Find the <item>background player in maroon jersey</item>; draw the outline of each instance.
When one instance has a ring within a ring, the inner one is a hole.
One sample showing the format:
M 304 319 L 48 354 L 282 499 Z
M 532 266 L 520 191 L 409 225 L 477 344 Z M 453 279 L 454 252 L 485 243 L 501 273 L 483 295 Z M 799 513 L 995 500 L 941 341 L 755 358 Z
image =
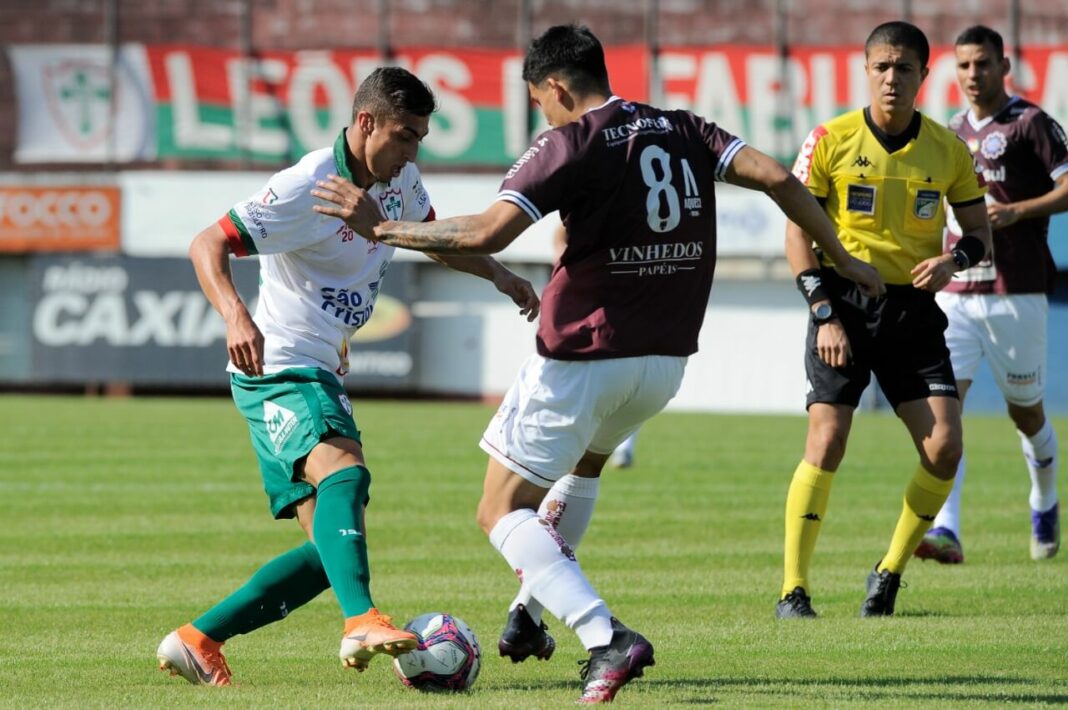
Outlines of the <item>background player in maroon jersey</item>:
M 1059 526 L 1056 482 L 1058 441 L 1042 407 L 1047 355 L 1047 295 L 1053 291 L 1056 268 L 1046 242 L 1050 215 L 1068 210 L 1068 142 L 1063 129 L 1036 105 L 1006 92 L 1004 81 L 1010 69 L 1000 34 L 984 26 L 967 28 L 955 41 L 958 83 L 970 106 L 951 120 L 950 127 L 966 142 L 983 172 L 988 188 L 988 214 L 993 231 L 993 257 L 959 274 L 937 299 L 949 320 L 946 336 L 962 402 L 984 355 L 1019 434 L 1032 485 L 1029 499 L 1032 524 L 1031 555 L 1036 561 L 1053 557 L 1059 548 Z M 919 557 L 952 564 L 964 561 L 960 538 L 960 495 L 965 473 L 965 460 L 962 456 L 951 495 L 915 553 Z M 955 244 L 960 232 L 951 222 L 947 238 L 947 249 Z
M 615 446 L 645 420 L 662 409 L 679 388 L 687 357 L 695 352 L 715 267 L 715 180 L 765 191 L 828 252 L 841 272 L 874 296 L 885 289 L 873 268 L 848 255 L 816 200 L 785 168 L 731 134 L 693 114 L 624 101 L 611 93 L 601 44 L 586 27 L 553 26 L 531 44 L 522 69 L 530 93 L 551 126 L 509 170 L 495 202 L 481 214 L 423 224 L 383 222 L 377 207 L 355 186 L 331 179 L 334 204 L 319 210 L 340 217 L 369 238 L 402 247 L 437 253 L 490 253 L 500 251 L 540 217 L 559 209 L 568 236 L 544 293 L 535 355 L 528 358 L 480 442 L 490 456 L 477 521 L 534 598 L 577 633 L 591 657 L 581 673 L 585 683 L 581 703 L 609 702 L 620 688 L 654 662 L 652 644 L 616 620 L 582 573 L 572 551 L 592 512 L 591 492 L 584 482 L 596 477 Z M 512 609 L 499 649 L 515 661 L 551 655 L 554 643 L 519 606 Z M 538 512 L 544 499 L 554 496 L 553 504 Z

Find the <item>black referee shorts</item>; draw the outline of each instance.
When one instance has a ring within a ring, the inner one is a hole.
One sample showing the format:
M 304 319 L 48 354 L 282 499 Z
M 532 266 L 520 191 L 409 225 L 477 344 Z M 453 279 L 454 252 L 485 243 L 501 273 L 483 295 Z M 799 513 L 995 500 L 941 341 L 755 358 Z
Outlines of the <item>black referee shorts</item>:
M 805 367 L 809 385 L 806 408 L 815 403 L 843 404 L 856 407 L 873 373 L 894 410 L 903 402 L 941 396 L 959 397 L 944 334 L 948 322 L 931 293 L 906 285 L 888 285 L 885 296 L 872 299 L 863 295 L 856 284 L 825 267 L 821 276 L 850 342 L 853 357 L 845 367 L 833 368 L 820 359 L 816 345 L 817 327 L 810 321 L 806 342 Z

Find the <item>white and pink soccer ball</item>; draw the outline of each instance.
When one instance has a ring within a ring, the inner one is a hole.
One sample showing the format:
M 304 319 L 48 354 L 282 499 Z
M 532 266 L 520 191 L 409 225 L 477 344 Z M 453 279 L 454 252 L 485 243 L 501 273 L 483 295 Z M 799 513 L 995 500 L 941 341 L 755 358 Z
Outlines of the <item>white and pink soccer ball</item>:
M 420 642 L 415 650 L 397 657 L 393 661 L 394 670 L 404 685 L 424 691 L 462 691 L 470 688 L 478 677 L 481 663 L 481 649 L 475 634 L 462 619 L 445 613 L 435 612 L 418 616 L 403 628 L 418 635 Z

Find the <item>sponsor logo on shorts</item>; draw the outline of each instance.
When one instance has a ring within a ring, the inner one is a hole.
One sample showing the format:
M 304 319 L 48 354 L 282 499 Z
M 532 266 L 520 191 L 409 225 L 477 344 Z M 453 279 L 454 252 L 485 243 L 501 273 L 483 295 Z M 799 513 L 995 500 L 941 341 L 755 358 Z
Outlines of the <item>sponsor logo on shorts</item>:
M 1038 371 L 1033 371 L 1028 373 L 1007 373 L 1006 378 L 1009 385 L 1018 386 L 1034 385 L 1038 380 Z
M 352 416 L 352 409 L 350 401 L 345 393 L 342 393 L 337 396 L 341 405 L 348 415 Z
M 298 420 L 294 412 L 268 400 L 264 405 L 264 421 L 268 435 L 274 447 L 275 453 L 279 453 L 287 440 L 296 428 Z
M 928 383 L 929 391 L 934 392 L 956 392 L 957 390 L 956 386 L 951 384 L 935 383 Z

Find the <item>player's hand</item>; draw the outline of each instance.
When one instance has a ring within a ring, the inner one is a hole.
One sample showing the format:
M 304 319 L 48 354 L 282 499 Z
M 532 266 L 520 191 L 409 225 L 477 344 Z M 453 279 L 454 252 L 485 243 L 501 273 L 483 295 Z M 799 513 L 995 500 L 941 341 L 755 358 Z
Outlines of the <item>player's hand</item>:
M 957 265 L 949 254 L 944 254 L 939 256 L 929 258 L 916 265 L 910 272 L 914 277 L 912 285 L 916 288 L 934 293 L 939 291 L 948 285 L 957 269 Z
M 994 202 L 987 205 L 987 213 L 990 224 L 993 230 L 1001 229 L 1009 226 L 1019 221 L 1020 216 L 1019 212 L 1013 204 L 1007 204 Z
M 819 326 L 817 333 L 817 348 L 820 359 L 828 365 L 837 368 L 847 365 L 852 355 L 848 337 L 840 321 L 836 318 Z
M 374 241 L 374 227 L 384 221 L 384 217 L 376 201 L 364 190 L 354 185 L 350 180 L 334 175 L 329 175 L 326 179 L 317 181 L 316 188 L 311 191 L 312 195 L 331 204 L 318 204 L 313 206 L 313 210 L 321 214 L 339 218 L 366 240 Z
M 855 257 L 850 257 L 849 262 L 839 265 L 835 265 L 835 269 L 838 274 L 857 283 L 862 293 L 869 297 L 877 297 L 885 294 L 885 284 L 881 276 L 873 266 Z
M 493 282 L 498 291 L 511 298 L 520 309 L 520 315 L 526 316 L 527 321 L 531 322 L 537 318 L 540 310 L 540 301 L 534 288 L 530 282 L 503 268 L 494 278 Z
M 232 316 L 227 319 L 227 348 L 230 361 L 247 376 L 259 376 L 263 375 L 264 351 L 264 337 L 244 307 L 235 310 Z

